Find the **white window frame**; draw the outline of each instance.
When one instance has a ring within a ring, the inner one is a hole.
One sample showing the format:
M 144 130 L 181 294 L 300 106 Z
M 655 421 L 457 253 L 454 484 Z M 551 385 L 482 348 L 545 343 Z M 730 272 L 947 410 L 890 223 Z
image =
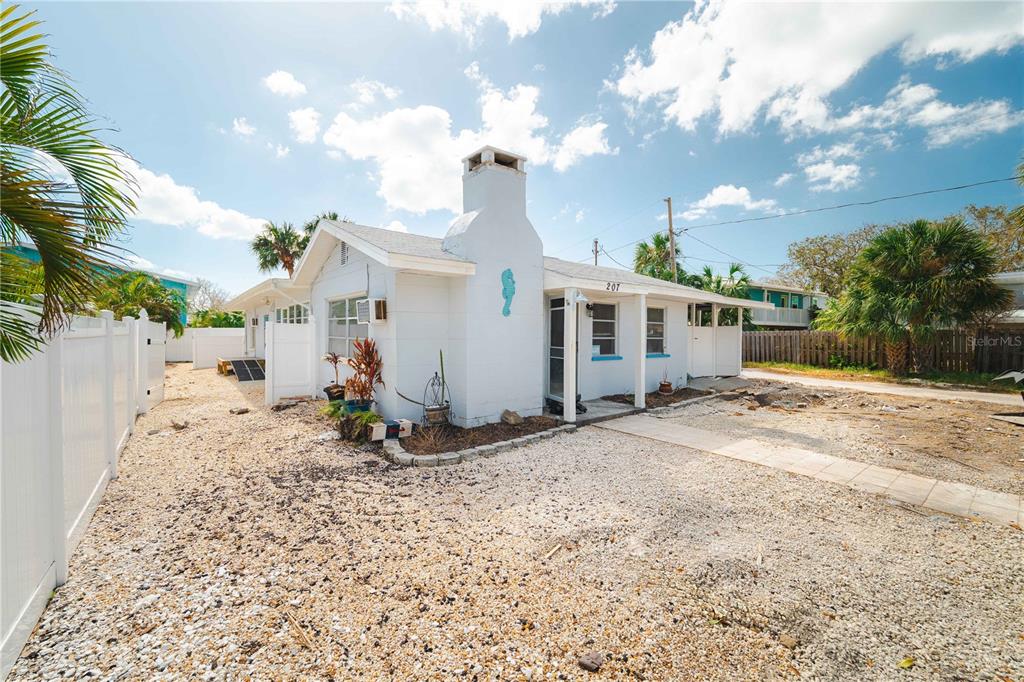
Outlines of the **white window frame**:
M 619 346 L 618 342 L 619 322 L 619 307 L 617 303 L 609 303 L 598 301 L 594 301 L 593 314 L 591 318 L 591 335 L 592 357 L 600 357 L 615 356 L 619 355 L 618 350 Z M 603 336 L 597 337 L 594 332 L 594 322 L 608 322 L 613 322 L 614 328 L 612 337 Z M 595 339 L 607 340 L 608 338 L 612 339 L 614 346 L 611 353 L 594 353 L 593 348 Z M 596 317 L 597 305 L 603 305 L 612 307 L 614 312 L 614 318 L 610 320 Z
M 352 295 L 328 299 L 327 304 L 326 347 L 329 353 L 331 346 L 331 341 L 334 340 L 344 341 L 345 348 L 348 349 L 350 342 L 356 338 L 366 338 L 364 337 L 352 337 L 348 336 L 348 328 L 350 323 L 358 324 L 357 315 L 355 308 L 355 302 L 362 299 L 367 298 L 365 294 Z M 332 323 L 344 319 L 346 328 L 346 336 L 336 336 L 331 334 L 331 329 Z M 344 301 L 345 305 L 346 317 L 342 318 L 332 316 L 332 307 L 336 304 Z M 347 351 L 342 355 L 348 358 Z M 351 303 L 351 316 L 349 313 Z M 367 332 L 370 328 L 367 324 Z
M 668 354 L 667 324 L 668 310 L 667 306 L 647 306 L 646 325 L 657 324 L 661 325 L 661 337 L 650 337 L 645 327 L 645 346 L 644 350 L 645 354 Z M 647 351 L 647 344 L 649 340 L 660 339 L 662 343 L 662 349 L 659 351 Z M 650 322 L 650 310 L 662 310 L 662 322 Z
M 302 304 L 294 304 L 286 306 L 275 308 L 275 322 L 286 324 L 304 324 L 308 323 L 309 315 L 309 309 L 308 305 Z

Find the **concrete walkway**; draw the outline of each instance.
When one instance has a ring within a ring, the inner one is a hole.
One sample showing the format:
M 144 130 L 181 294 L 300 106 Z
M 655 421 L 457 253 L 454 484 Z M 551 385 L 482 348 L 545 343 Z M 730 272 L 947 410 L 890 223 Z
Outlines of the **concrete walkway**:
M 1024 402 L 1019 394 L 1011 393 L 997 393 L 965 390 L 945 389 L 872 381 L 848 381 L 818 378 L 759 369 L 743 369 L 741 376 L 745 378 L 787 382 L 811 387 L 840 389 L 858 391 L 869 393 L 897 395 L 914 398 L 943 400 L 972 401 L 984 402 L 1024 409 Z
M 778 445 L 752 439 L 738 440 L 727 435 L 674 423 L 644 415 L 635 415 L 603 422 L 594 426 L 682 446 L 847 486 L 854 489 L 885 495 L 910 504 L 965 517 L 979 517 L 999 524 L 1024 523 L 1021 496 L 996 492 L 960 483 L 947 482 L 924 477 L 898 470 L 832 456 L 804 449 Z

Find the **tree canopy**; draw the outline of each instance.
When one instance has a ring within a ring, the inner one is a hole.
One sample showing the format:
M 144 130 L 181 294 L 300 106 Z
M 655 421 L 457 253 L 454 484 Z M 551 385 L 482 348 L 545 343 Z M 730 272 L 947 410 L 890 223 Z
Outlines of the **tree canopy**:
M 959 216 L 937 222 L 921 220 L 888 228 L 873 238 L 855 259 L 850 269 L 847 287 L 841 297 L 832 300 L 815 321 L 815 327 L 857 337 L 877 335 L 885 342 L 888 367 L 896 373 L 906 373 L 909 360 L 917 370 L 927 364 L 928 358 L 922 351 L 938 329 L 968 323 L 981 309 L 1005 307 L 1013 294 L 995 284 L 992 277 L 998 270 L 998 260 L 994 247 Z
M 0 186 L 0 247 L 29 242 L 36 247 L 42 263 L 38 266 L 14 254 L 5 252 L 0 290 L 0 359 L 12 362 L 27 358 L 47 337 L 63 329 L 71 312 L 82 307 L 92 298 L 104 271 L 109 271 L 120 258 L 120 249 L 110 242 L 124 227 L 126 218 L 134 209 L 134 180 L 126 168 L 124 153 L 104 143 L 96 134 L 102 129 L 65 73 L 52 65 L 50 50 L 32 15 L 13 3 L 0 10 Z M 41 293 L 34 297 L 31 292 L 37 284 Z
M 790 244 L 787 250 L 788 262 L 778 270 L 777 279 L 783 283 L 811 291 L 820 291 L 834 298 L 842 294 L 846 277 L 856 257 L 881 230 L 878 225 L 869 224 L 851 232 L 812 236 Z
M 166 323 L 168 329 L 173 330 L 176 336 L 181 336 L 184 326 L 180 316 L 185 307 L 185 302 L 179 294 L 165 287 L 158 279 L 147 273 L 139 271 L 131 271 L 110 276 L 103 280 L 96 293 L 92 304 L 98 310 L 111 310 L 116 318 L 132 316 L 137 318 L 142 309 L 146 310 L 151 321 Z

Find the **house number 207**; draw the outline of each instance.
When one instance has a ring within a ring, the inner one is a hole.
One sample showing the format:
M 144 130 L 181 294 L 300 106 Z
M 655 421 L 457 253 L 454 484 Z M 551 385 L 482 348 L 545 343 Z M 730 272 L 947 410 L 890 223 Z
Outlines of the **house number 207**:
M 620 287 L 620 283 L 610 282 L 606 282 L 606 291 L 618 291 Z

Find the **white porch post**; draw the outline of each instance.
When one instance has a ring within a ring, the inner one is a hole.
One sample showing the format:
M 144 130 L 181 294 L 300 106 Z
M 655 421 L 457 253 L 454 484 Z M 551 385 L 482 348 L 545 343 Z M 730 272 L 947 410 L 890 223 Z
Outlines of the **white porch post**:
M 563 344 L 564 348 L 563 373 L 563 418 L 566 423 L 576 423 L 577 365 L 577 305 L 576 300 L 577 288 L 566 288 L 564 292 L 565 304 L 563 311 L 564 319 L 564 332 L 565 338 Z
M 696 331 L 697 320 L 696 319 L 696 303 L 687 303 L 687 309 L 688 321 L 687 332 L 688 336 L 687 341 L 687 385 L 689 376 L 693 374 L 694 335 Z
M 274 359 L 275 349 L 274 336 L 275 322 L 269 322 L 264 328 L 265 354 L 264 363 L 265 361 L 265 392 L 264 401 L 266 405 L 272 405 L 274 402 Z
M 309 390 L 311 399 L 316 399 L 318 395 L 317 383 L 317 376 L 320 359 L 317 349 L 316 319 L 312 314 L 312 306 L 311 304 L 307 322 L 308 328 L 308 340 L 310 351 L 310 371 Z
M 717 335 L 719 312 L 719 308 L 718 304 L 712 304 L 712 376 L 718 377 L 717 352 L 718 348 L 717 341 Z
M 646 294 L 636 294 L 635 299 L 638 310 L 638 327 L 635 337 L 637 345 L 637 355 L 635 365 L 634 388 L 634 406 L 639 409 L 645 409 L 645 377 L 646 355 L 646 327 L 647 321 Z

